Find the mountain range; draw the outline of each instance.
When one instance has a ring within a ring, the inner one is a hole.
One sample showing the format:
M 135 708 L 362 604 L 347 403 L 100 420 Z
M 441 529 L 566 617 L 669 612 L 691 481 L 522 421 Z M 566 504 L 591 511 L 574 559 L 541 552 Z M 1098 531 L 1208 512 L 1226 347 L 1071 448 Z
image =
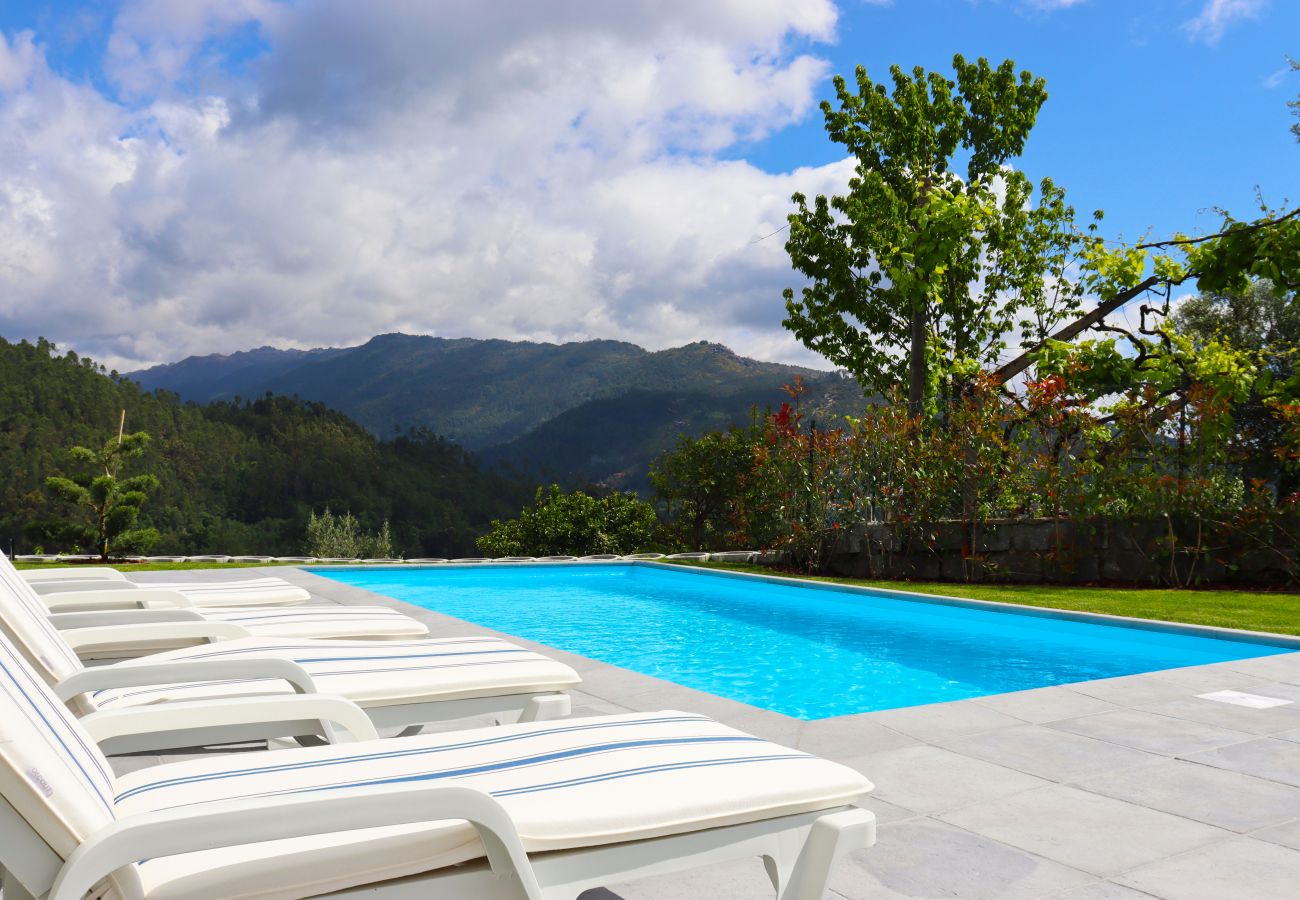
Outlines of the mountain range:
M 378 335 L 360 346 L 302 351 L 266 347 L 225 355 L 196 356 L 128 374 L 145 389 L 170 391 L 189 401 L 252 399 L 271 393 L 321 402 L 346 414 L 382 438 L 415 427 L 426 428 L 476 453 L 481 459 L 525 477 L 648 491 L 646 472 L 652 459 L 675 442 L 677 436 L 747 422 L 751 409 L 778 406 L 788 398 L 781 388 L 800 376 L 809 390 L 802 400 L 805 411 L 826 420 L 859 410 L 864 400 L 857 382 L 840 374 L 743 358 L 722 345 L 704 342 L 653 352 L 623 341 L 598 340 L 559 344 L 395 334 Z

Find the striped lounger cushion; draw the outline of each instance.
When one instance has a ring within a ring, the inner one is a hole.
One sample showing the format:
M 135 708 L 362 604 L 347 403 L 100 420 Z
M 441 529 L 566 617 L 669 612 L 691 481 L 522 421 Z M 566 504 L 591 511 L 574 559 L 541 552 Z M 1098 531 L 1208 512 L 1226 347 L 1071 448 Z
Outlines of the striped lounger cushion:
M 345 791 L 392 783 L 443 783 L 476 787 L 491 792 L 510 812 L 528 852 L 616 843 L 852 804 L 870 790 L 871 784 L 854 770 L 733 730 L 700 715 L 667 711 L 480 729 L 372 744 L 346 744 L 303 750 L 207 758 L 139 770 L 116 781 L 115 807 L 119 816 L 241 798 L 285 796 L 327 790 Z M 146 861 L 138 869 L 150 900 L 217 896 L 294 897 L 417 873 L 480 857 L 483 851 L 474 831 L 464 823 L 446 821 L 271 842 Z
M 412 641 L 359 642 L 349 641 L 281 641 L 247 638 L 156 654 L 116 665 L 148 664 L 168 660 L 236 659 L 245 656 L 289 658 L 300 664 L 311 674 L 320 692 L 341 695 L 362 705 L 371 706 L 501 695 L 510 692 L 529 693 L 564 691 L 576 686 L 581 679 L 571 668 L 545 656 L 490 636 Z M 173 700 L 187 700 L 238 694 L 283 693 L 289 688 L 281 681 L 260 679 L 122 688 L 95 692 L 90 698 L 96 709 L 121 708 Z
M 219 607 L 291 605 L 305 602 L 310 599 L 310 592 L 279 577 L 268 578 L 213 582 L 182 581 L 170 582 L 138 581 L 133 583 L 142 588 L 157 588 L 177 591 L 187 596 L 198 606 L 215 606 Z

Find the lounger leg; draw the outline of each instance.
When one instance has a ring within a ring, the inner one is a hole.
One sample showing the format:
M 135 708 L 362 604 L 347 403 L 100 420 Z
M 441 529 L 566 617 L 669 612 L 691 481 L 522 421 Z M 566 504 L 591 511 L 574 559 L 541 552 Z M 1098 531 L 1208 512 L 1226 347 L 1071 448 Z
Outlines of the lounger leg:
M 780 900 L 820 900 L 824 897 L 832 868 L 842 855 L 852 850 L 869 847 L 875 843 L 875 819 L 871 812 L 859 809 L 830 814 L 822 817 L 812 825 L 803 841 L 780 847 L 774 856 L 763 856 L 765 866 Z
M 566 717 L 572 712 L 571 697 L 567 694 L 553 694 L 531 697 L 520 718 L 520 722 L 534 722 L 547 721 Z
M 497 714 L 495 720 L 498 725 L 519 722 L 540 722 L 567 717 L 571 711 L 571 699 L 568 694 L 545 694 L 530 697 L 520 710 L 509 710 Z

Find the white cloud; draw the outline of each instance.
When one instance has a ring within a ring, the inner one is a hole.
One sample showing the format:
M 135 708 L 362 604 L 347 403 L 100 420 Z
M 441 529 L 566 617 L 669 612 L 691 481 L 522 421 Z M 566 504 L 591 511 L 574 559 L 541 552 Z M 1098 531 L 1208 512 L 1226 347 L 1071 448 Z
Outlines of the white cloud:
M 792 191 L 837 191 L 849 177 L 847 163 L 775 175 L 716 154 L 812 114 L 815 89 L 828 72 L 824 61 L 790 47 L 834 38 L 835 10 L 830 0 L 671 0 L 474 3 L 276 3 L 269 0 L 177 4 L 129 2 L 113 25 L 109 66 L 121 102 L 51 73 L 30 35 L 0 45 L 0 266 L 11 302 L 0 310 L 0 332 L 8 337 L 44 335 L 120 367 L 260 345 L 304 346 L 349 343 L 389 330 L 544 340 L 615 337 L 657 348 L 707 337 L 767 358 L 812 359 L 781 328 L 781 287 L 795 283 L 779 237 L 752 242 L 783 225 Z M 239 70 L 216 64 L 214 46 L 242 29 L 256 31 L 270 52 Z
M 1052 11 L 1070 8 L 1088 2 L 1088 0 L 1021 0 L 1024 4 L 1035 9 L 1046 11 Z
M 1256 18 L 1268 5 L 1269 0 L 1206 0 L 1205 4 L 1198 15 L 1183 24 L 1183 29 L 1192 41 L 1199 41 L 1211 45 L 1217 44 L 1229 27 L 1241 21 Z

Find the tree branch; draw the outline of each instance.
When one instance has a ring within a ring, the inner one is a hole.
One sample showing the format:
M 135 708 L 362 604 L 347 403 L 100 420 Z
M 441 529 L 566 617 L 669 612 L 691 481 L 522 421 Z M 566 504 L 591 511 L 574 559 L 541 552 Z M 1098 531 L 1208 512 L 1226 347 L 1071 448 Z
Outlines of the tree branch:
M 1135 249 L 1163 248 L 1171 246 L 1197 244 L 1234 233 L 1253 231 L 1279 224 L 1300 215 L 1300 207 L 1297 208 L 1275 219 L 1261 220 L 1253 223 L 1232 228 L 1216 233 L 1194 238 L 1179 238 L 1162 241 L 1139 244 L 1135 245 Z
M 1156 276 L 1150 276 L 1137 285 L 1118 294 L 1112 299 L 1101 304 L 1093 310 L 1060 329 L 1019 356 L 1000 367 L 991 374 L 1004 383 L 1029 368 L 1033 361 L 1033 355 L 1049 341 L 1068 341 L 1099 322 L 1112 312 L 1153 287 L 1162 280 Z

